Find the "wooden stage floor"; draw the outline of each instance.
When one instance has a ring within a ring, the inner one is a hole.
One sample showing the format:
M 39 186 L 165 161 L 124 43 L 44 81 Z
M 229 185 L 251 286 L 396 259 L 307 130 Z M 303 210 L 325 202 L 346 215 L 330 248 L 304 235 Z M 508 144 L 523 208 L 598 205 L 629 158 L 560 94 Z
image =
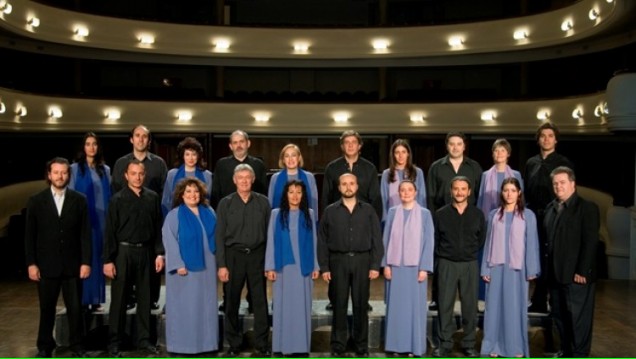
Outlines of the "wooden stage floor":
M 600 280 L 597 285 L 594 335 L 592 349 L 592 357 L 633 357 L 636 352 L 636 311 L 632 310 L 636 303 L 636 281 L 616 280 Z M 33 357 L 37 352 L 35 344 L 38 324 L 38 305 L 36 285 L 24 279 L 0 279 L 0 357 Z M 329 355 L 329 330 L 313 332 L 311 357 L 324 357 Z M 531 357 L 544 357 L 550 354 L 545 352 L 543 333 L 541 329 L 532 327 L 530 331 L 530 341 Z M 372 283 L 371 299 L 381 301 L 383 296 L 383 281 L 377 280 Z M 327 288 L 322 280 L 317 280 L 314 290 L 314 298 L 318 300 L 326 299 Z M 380 348 L 371 350 L 371 357 L 384 357 L 385 353 Z M 137 357 L 146 355 L 140 352 L 124 352 L 125 356 Z M 104 357 L 108 354 L 101 351 L 91 351 L 90 354 L 95 357 Z M 67 356 L 69 352 L 58 349 L 54 355 Z M 247 348 L 241 356 L 248 357 L 252 352 Z M 456 357 L 463 357 L 458 349 L 451 354 Z M 169 356 L 163 346 L 159 356 Z M 271 296 L 271 288 L 267 289 Z M 63 307 L 61 300 L 59 306 Z

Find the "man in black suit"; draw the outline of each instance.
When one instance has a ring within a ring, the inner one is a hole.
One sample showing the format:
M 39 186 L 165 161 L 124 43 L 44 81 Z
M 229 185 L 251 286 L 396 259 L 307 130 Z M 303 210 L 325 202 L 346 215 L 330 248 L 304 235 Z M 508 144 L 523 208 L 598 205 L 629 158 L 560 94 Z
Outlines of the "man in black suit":
M 51 357 L 56 344 L 52 334 L 54 328 L 57 302 L 61 289 L 66 308 L 69 325 L 69 347 L 73 354 L 80 357 L 87 356 L 82 344 L 81 289 L 81 280 L 90 276 L 91 250 L 91 232 L 86 198 L 80 193 L 67 188 L 70 177 L 70 163 L 64 158 L 56 157 L 47 163 L 47 181 L 50 187 L 32 196 L 27 204 L 25 239 L 25 255 L 30 279 L 38 283 L 38 292 L 40 308 L 40 319 L 37 342 L 37 357 Z
M 569 167 L 561 166 L 554 169 L 551 173 L 553 187 L 556 197 L 546 208 L 544 224 L 548 242 L 548 278 L 551 312 L 561 339 L 561 349 L 556 356 L 571 357 L 589 357 L 591 347 L 594 309 L 595 282 L 597 277 L 596 262 L 596 253 L 599 236 L 600 219 L 597 205 L 578 196 L 576 191 L 575 174 Z

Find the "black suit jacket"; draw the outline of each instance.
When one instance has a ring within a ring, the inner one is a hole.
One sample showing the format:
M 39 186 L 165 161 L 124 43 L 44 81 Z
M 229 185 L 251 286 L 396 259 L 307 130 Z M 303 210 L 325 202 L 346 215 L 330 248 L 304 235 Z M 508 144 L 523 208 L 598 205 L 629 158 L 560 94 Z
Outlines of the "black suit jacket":
M 572 284 L 574 279 L 574 274 L 585 276 L 588 283 L 594 282 L 597 278 L 596 259 L 596 254 L 599 237 L 600 219 L 598 206 L 594 203 L 586 200 L 575 194 L 566 202 L 566 206 L 557 220 L 556 217 L 557 213 L 556 209 L 558 205 L 556 200 L 551 202 L 545 210 L 544 227 L 547 233 L 550 273 L 556 282 L 562 284 Z M 557 223 L 553 224 L 555 218 Z
M 91 257 L 92 243 L 87 201 L 83 194 L 67 188 L 61 214 L 58 215 L 57 210 L 50 187 L 32 196 L 27 203 L 25 238 L 25 254 L 27 267 L 34 264 L 38 266 L 42 277 L 79 276 L 80 265 L 91 265 Z

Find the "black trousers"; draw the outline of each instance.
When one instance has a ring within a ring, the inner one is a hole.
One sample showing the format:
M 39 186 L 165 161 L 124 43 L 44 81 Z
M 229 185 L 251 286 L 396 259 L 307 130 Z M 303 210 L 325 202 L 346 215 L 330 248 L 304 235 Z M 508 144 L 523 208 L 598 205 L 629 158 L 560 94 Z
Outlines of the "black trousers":
M 111 301 L 109 319 L 109 348 L 112 352 L 120 349 L 124 337 L 126 321 L 126 301 L 130 289 L 134 284 L 136 292 L 136 309 L 137 339 L 138 345 L 142 347 L 151 344 L 150 309 L 151 302 L 150 287 L 150 274 L 154 269 L 154 262 L 151 249 L 147 247 L 135 247 L 125 246 L 120 244 L 115 262 L 117 276 L 111 282 Z
M 459 289 L 462 324 L 464 334 L 461 343 L 462 348 L 469 349 L 475 349 L 476 338 L 479 270 L 477 260 L 465 262 L 455 262 L 443 258 L 439 258 L 437 264 L 437 269 L 436 278 L 438 281 L 438 308 L 440 328 L 439 334 L 440 343 L 441 347 L 446 349 L 451 350 L 453 346 L 453 334 L 457 331 L 457 327 L 455 323 L 454 312 L 455 300 Z
M 353 317 L 353 323 L 352 334 L 356 352 L 368 352 L 368 304 L 370 292 L 369 266 L 370 262 L 370 255 L 367 251 L 353 255 L 342 253 L 330 252 L 329 263 L 331 274 L 331 281 L 333 289 L 333 308 L 331 344 L 333 352 L 344 352 L 347 346 L 348 336 L 347 312 L 350 292 L 352 301 Z
M 42 277 L 38 283 L 38 291 L 40 311 L 40 319 L 38 332 L 37 345 L 38 350 L 43 350 L 51 353 L 56 348 L 56 343 L 53 337 L 53 331 L 55 323 L 57 301 L 61 290 L 66 309 L 69 327 L 69 348 L 73 351 L 80 351 L 82 348 L 82 335 L 83 329 L 82 325 L 81 304 L 81 292 L 82 294 L 81 279 L 78 277 L 64 277 L 46 278 Z
M 551 314 L 560 337 L 561 349 L 567 357 L 586 357 L 590 354 L 592 338 L 595 296 L 595 283 L 582 285 L 573 283 L 574 284 L 550 284 L 550 296 Z
M 269 349 L 269 325 L 268 308 L 266 294 L 266 284 L 264 274 L 265 246 L 262 246 L 247 253 L 230 247 L 226 247 L 226 263 L 229 273 L 229 280 L 226 284 L 225 317 L 224 321 L 226 338 L 231 348 L 241 348 L 243 341 L 243 334 L 239 325 L 239 310 L 242 291 L 246 282 L 251 299 L 254 318 L 254 342 L 255 348 L 264 351 Z

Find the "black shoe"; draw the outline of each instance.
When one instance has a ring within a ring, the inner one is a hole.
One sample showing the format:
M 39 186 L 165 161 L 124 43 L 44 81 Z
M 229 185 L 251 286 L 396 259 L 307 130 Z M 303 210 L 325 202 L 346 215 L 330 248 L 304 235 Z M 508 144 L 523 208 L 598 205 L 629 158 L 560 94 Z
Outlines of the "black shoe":
M 347 357 L 343 352 L 339 351 L 332 351 L 331 353 L 331 357 L 338 358 L 342 358 Z
M 528 312 L 531 313 L 548 313 L 547 305 L 543 305 L 536 303 L 534 303 L 528 307 Z
M 141 350 L 143 350 L 150 354 L 158 354 L 159 352 L 159 350 L 157 346 L 150 344 L 146 344 L 148 345 L 144 345 L 139 348 Z
M 36 355 L 37 358 L 51 358 L 52 356 L 52 351 L 46 350 L 38 350 L 37 354 Z
M 259 349 L 253 352 L 251 356 L 252 357 L 256 358 L 267 357 L 271 357 L 272 355 L 271 351 L 269 349 L 265 348 L 263 349 Z
M 433 301 L 431 301 L 428 308 L 430 310 L 434 310 L 434 311 L 438 310 L 438 306 L 437 302 Z
M 110 349 L 108 353 L 109 356 L 113 358 L 120 358 L 122 357 L 122 353 L 118 350 L 120 349 Z
M 223 355 L 223 357 L 234 358 L 234 357 L 238 357 L 240 354 L 240 349 L 238 348 L 229 348 Z
M 356 353 L 356 357 L 362 358 L 367 357 L 369 357 L 369 352 L 365 350 L 361 350 L 363 351 L 357 351 Z
M 158 310 L 160 307 L 158 302 L 153 302 L 151 305 L 151 310 Z
M 371 303 L 368 303 L 368 309 L 367 307 L 368 312 L 369 312 L 373 311 L 373 307 L 369 304 Z
M 73 350 L 72 353 L 72 357 L 79 358 L 87 358 L 91 357 L 86 350 L 82 349 L 77 349 L 79 350 Z
M 136 303 L 127 303 L 126 306 L 126 310 L 130 310 L 136 307 Z
M 451 351 L 445 348 L 439 347 L 432 352 L 432 356 L 435 357 L 448 357 Z
M 479 357 L 479 353 L 473 348 L 464 348 L 463 351 L 466 357 L 474 358 Z
M 331 302 L 327 304 L 325 308 L 326 310 L 331 311 L 333 310 L 333 305 Z
M 220 304 L 218 308 L 219 310 L 219 311 L 223 312 L 225 311 L 225 307 L 224 302 Z

